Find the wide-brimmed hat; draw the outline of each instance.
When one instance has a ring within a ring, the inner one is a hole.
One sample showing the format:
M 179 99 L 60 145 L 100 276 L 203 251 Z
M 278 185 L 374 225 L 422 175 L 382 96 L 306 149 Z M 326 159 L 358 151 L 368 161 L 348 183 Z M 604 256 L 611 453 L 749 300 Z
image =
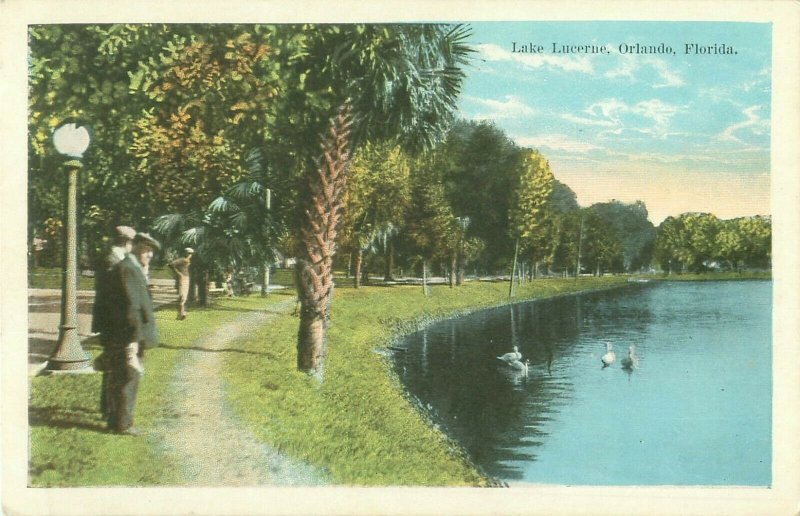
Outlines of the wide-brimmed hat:
M 158 241 L 156 240 L 147 233 L 140 232 L 136 234 L 133 240 L 133 244 L 144 243 L 150 246 L 155 250 L 157 250 L 161 247 Z
M 120 241 L 129 241 L 134 239 L 136 235 L 136 231 L 132 227 L 126 226 L 116 226 L 114 229 L 114 234 L 115 240 Z

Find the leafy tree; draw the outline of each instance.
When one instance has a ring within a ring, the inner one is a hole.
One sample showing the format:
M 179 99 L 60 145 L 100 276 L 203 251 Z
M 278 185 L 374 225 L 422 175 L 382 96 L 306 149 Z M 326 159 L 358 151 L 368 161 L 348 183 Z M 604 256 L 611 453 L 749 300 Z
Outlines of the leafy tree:
M 746 242 L 747 242 L 745 260 L 749 266 L 760 267 L 769 267 L 771 264 L 771 248 L 772 236 L 771 217 L 753 216 L 751 217 L 745 217 L 740 220 L 740 226 Z
M 51 142 L 52 130 L 66 121 L 76 119 L 91 127 L 92 141 L 84 156 L 80 184 L 79 236 L 82 249 L 91 262 L 105 247 L 110 230 L 114 225 L 125 224 L 141 228 L 147 227 L 149 217 L 146 203 L 147 191 L 132 173 L 132 159 L 125 151 L 130 140 L 130 128 L 142 106 L 129 91 L 128 71 L 132 70 L 139 57 L 127 51 L 109 52 L 103 44 L 109 37 L 117 37 L 126 45 L 135 43 L 138 36 L 134 26 L 31 25 L 28 32 L 29 55 L 28 98 L 29 160 L 28 219 L 30 236 L 43 233 L 46 220 L 62 217 L 64 175 L 60 168 L 61 157 L 57 156 Z
M 512 234 L 530 254 L 532 266 L 536 264 L 547 254 L 547 232 L 545 228 L 547 221 L 547 205 L 554 186 L 554 178 L 547 161 L 538 151 L 528 150 L 523 153 L 522 165 L 517 186 L 514 190 L 510 212 L 510 227 Z M 514 260 L 516 264 L 516 255 Z
M 437 160 L 438 153 L 418 159 L 412 168 L 411 181 L 411 199 L 406 216 L 405 249 L 422 260 L 423 275 L 427 275 L 428 265 L 433 260 L 448 260 L 459 244 L 458 221 L 445 195 L 445 190 Z
M 361 278 L 361 266 L 363 254 L 366 250 L 382 251 L 385 255 L 387 268 L 385 276 L 391 278 L 394 239 L 404 224 L 403 220 L 410 193 L 408 158 L 399 146 L 391 142 L 377 143 L 366 142 L 356 153 L 349 168 L 349 184 L 343 205 L 344 214 L 342 228 L 344 245 L 353 249 L 355 257 L 355 286 L 359 289 Z
M 622 259 L 606 263 L 613 271 L 618 272 L 637 270 L 650 262 L 656 233 L 654 226 L 648 219 L 648 214 L 645 204 L 640 201 L 628 204 L 615 200 L 605 203 L 597 203 L 591 206 L 591 211 L 597 215 L 610 233 L 609 239 L 617 242 L 622 251 Z
M 489 122 L 473 122 L 459 121 L 453 125 L 446 139 L 437 150 L 443 156 L 440 160 L 447 197 L 456 215 L 469 218 L 470 222 L 466 237 L 480 240 L 480 251 L 474 258 L 482 268 L 492 271 L 507 267 L 508 259 L 513 250 L 514 242 L 507 228 L 513 193 L 517 185 L 522 152 L 504 132 Z
M 655 248 L 655 257 L 659 262 L 661 269 L 667 271 L 670 275 L 681 263 L 691 262 L 688 252 L 687 234 L 684 227 L 682 218 L 670 216 L 663 220 L 657 229 L 657 236 Z
M 244 172 L 240 166 L 248 145 L 263 143 L 253 133 L 252 128 L 266 127 L 272 112 L 272 100 L 277 92 L 275 63 L 268 58 L 272 50 L 265 42 L 256 40 L 250 32 L 217 27 L 214 31 L 168 42 L 157 69 L 141 67 L 132 78 L 132 87 L 138 87 L 155 104 L 137 122 L 131 149 L 138 162 L 138 169 L 145 177 L 149 191 L 156 193 L 159 202 L 156 210 L 163 212 L 180 212 L 206 205 L 243 176 Z
M 583 219 L 582 264 L 584 264 L 598 276 L 606 271 L 621 268 L 623 259 L 622 248 L 622 243 L 614 230 L 604 217 L 601 210 L 596 209 L 596 204 L 584 210 Z
M 721 227 L 719 219 L 712 214 L 704 213 L 684 213 L 677 217 L 669 217 L 662 222 L 658 229 L 655 251 L 663 269 L 670 271 L 674 270 L 675 265 L 680 264 L 682 270 L 699 271 L 704 269 L 707 262 L 715 259 L 719 256 L 718 237 Z
M 562 271 L 566 277 L 570 272 L 575 270 L 578 258 L 579 240 L 583 238 L 581 227 L 581 221 L 582 213 L 580 209 L 576 209 L 565 213 L 559 213 L 554 217 L 552 225 L 551 253 L 548 260 L 552 271 Z
M 727 261 L 733 269 L 738 270 L 744 265 L 759 267 L 769 267 L 771 252 L 771 220 L 767 217 L 753 216 L 721 221 L 721 227 L 717 236 L 717 248 L 720 258 Z

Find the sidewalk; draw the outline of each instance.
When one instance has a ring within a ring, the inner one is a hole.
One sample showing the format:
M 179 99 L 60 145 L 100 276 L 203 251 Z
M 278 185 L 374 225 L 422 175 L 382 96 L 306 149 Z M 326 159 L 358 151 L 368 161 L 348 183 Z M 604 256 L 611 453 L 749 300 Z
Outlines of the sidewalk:
M 61 289 L 38 289 L 28 288 L 28 372 L 30 377 L 36 374 L 44 367 L 46 361 L 55 351 L 59 334 L 59 328 L 61 316 Z M 80 290 L 77 293 L 77 305 L 78 333 L 82 341 L 91 336 L 91 323 L 94 298 L 94 291 Z M 154 279 L 151 283 L 154 305 L 158 307 L 176 300 L 177 296 L 173 280 L 166 280 Z

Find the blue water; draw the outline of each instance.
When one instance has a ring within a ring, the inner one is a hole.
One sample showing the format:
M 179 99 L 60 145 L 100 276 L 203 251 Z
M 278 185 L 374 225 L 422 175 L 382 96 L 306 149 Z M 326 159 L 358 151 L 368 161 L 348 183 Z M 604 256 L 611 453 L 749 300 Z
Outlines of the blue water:
M 406 387 L 437 423 L 462 445 L 475 463 L 490 475 L 511 482 L 575 485 L 730 485 L 769 486 L 771 479 L 771 281 L 744 282 L 668 283 L 639 284 L 618 290 L 515 305 L 440 323 L 405 339 L 406 352 L 396 354 L 395 367 Z M 517 346 L 531 365 L 527 376 L 514 371 L 495 358 Z M 633 344 L 639 365 L 632 371 L 625 371 L 619 363 Z M 600 358 L 605 353 L 605 342 L 613 343 L 618 361 L 603 369 Z

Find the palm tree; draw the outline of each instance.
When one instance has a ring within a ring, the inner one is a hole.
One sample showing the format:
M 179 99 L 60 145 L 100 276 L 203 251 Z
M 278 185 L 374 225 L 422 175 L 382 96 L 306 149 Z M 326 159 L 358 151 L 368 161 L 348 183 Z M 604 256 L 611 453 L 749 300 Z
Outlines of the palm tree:
M 157 217 L 153 229 L 175 248 L 190 246 L 195 249 L 193 278 L 201 285 L 199 301 L 203 305 L 207 304 L 207 291 L 208 275 L 211 270 L 229 267 L 237 269 L 247 266 L 263 267 L 275 261 L 278 242 L 286 232 L 285 220 L 280 210 L 275 210 L 272 205 L 271 192 L 266 185 L 272 183 L 272 176 L 263 162 L 263 154 L 255 148 L 244 157 L 246 174 L 241 181 L 230 188 L 221 196 L 215 199 L 203 210 L 198 210 L 185 214 L 169 214 Z
M 301 304 L 297 365 L 301 371 L 321 376 L 325 353 L 325 322 L 328 317 L 333 286 L 331 265 L 335 248 L 336 226 L 347 177 L 347 168 L 353 147 L 364 141 L 397 138 L 405 147 L 414 151 L 429 149 L 443 136 L 452 119 L 464 75 L 460 67 L 465 65 L 471 50 L 465 43 L 470 31 L 462 25 L 420 24 L 421 25 L 351 26 L 319 31 L 318 36 L 309 45 L 307 70 L 315 75 L 305 81 L 322 85 L 329 101 L 341 107 L 322 140 L 323 156 L 308 168 L 309 194 L 305 207 L 298 264 L 298 294 Z M 337 95 L 342 95 L 339 102 L 334 101 Z

